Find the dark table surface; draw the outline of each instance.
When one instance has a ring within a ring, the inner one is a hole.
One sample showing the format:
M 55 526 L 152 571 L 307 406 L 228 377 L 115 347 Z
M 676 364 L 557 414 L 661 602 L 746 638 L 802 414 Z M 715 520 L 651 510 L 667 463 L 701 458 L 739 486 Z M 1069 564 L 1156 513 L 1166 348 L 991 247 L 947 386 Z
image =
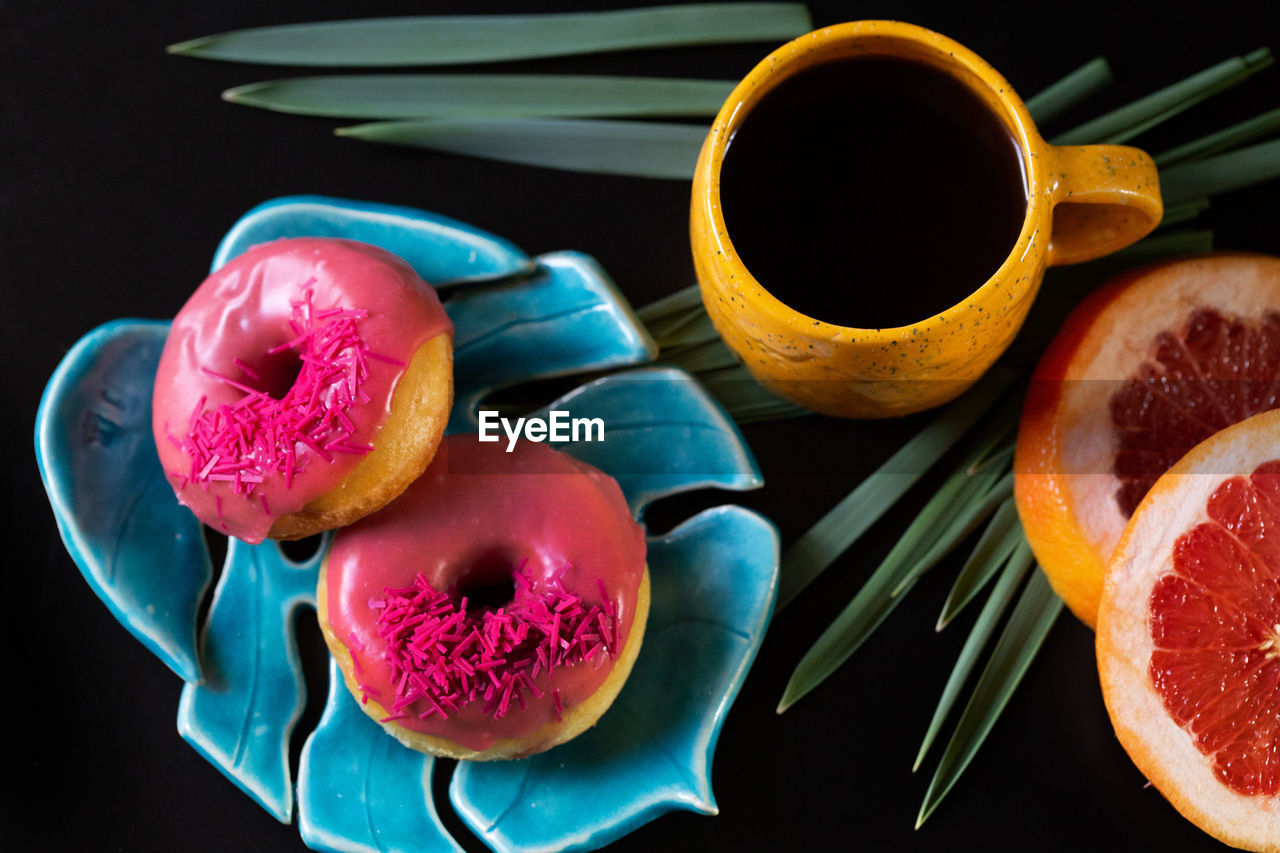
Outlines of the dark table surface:
M 248 208 L 275 195 L 314 193 L 429 208 L 503 235 L 533 254 L 570 247 L 595 255 L 636 305 L 694 282 L 687 237 L 688 184 L 564 173 L 355 143 L 329 133 L 339 122 L 254 111 L 220 102 L 222 89 L 291 72 L 166 56 L 166 43 L 247 26 L 369 15 L 586 9 L 589 3 L 364 2 L 78 4 L 0 1 L 0 164 L 0 257 L 3 261 L 5 452 L 9 562 L 3 644 L 9 665 L 3 764 L 16 789 L 0 800 L 0 847 L 10 850 L 301 850 L 296 828 L 279 824 L 200 758 L 175 733 L 179 680 L 122 629 L 90 591 L 62 547 L 38 480 L 30 434 L 43 383 L 68 348 L 87 330 L 114 317 L 170 317 L 200 281 L 220 235 Z M 954 558 L 926 579 L 857 655 L 821 688 L 780 718 L 773 710 L 793 665 L 889 547 L 911 508 L 908 500 L 772 624 L 754 668 L 724 727 L 712 772 L 721 815 L 670 814 L 616 843 L 616 849 L 1211 849 L 1217 844 L 1179 817 L 1135 770 L 1113 737 L 1097 687 L 1091 633 L 1067 615 L 1062 616 L 986 746 L 950 796 L 921 830 L 912 829 L 932 764 L 913 776 L 910 762 L 973 614 L 942 635 L 932 629 L 958 563 Z M 1095 4 L 811 3 L 818 26 L 858 17 L 895 17 L 938 29 L 977 50 L 1026 96 L 1098 54 L 1110 58 L 1118 83 L 1072 119 L 1124 102 L 1227 57 L 1280 41 L 1280 13 L 1273 4 L 1224 2 L 1184 8 L 1166 3 Z M 763 490 L 730 497 L 771 517 L 787 545 L 924 421 L 863 423 L 816 418 L 746 428 L 767 480 Z M 486 69 L 740 77 L 772 46 L 749 45 L 561 59 Z M 1280 187 L 1273 183 L 1219 197 L 1208 217 L 1220 246 L 1280 253 Z M 1280 71 L 1273 70 L 1237 91 L 1199 107 L 1138 141 L 1154 151 L 1280 105 Z M 658 528 L 725 496 L 699 493 L 656 508 L 650 520 Z M 446 821 L 469 848 L 483 849 L 443 805 Z

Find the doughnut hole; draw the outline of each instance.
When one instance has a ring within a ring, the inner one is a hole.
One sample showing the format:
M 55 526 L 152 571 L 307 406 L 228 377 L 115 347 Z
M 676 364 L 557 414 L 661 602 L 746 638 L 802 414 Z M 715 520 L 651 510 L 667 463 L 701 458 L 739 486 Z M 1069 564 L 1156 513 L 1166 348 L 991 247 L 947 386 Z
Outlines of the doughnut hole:
M 248 376 L 245 384 L 267 394 L 274 400 L 282 400 L 294 386 L 301 372 L 303 364 L 298 352 L 292 348 L 274 353 L 269 351 L 255 362 L 247 365 L 248 369 L 242 368 Z
M 505 549 L 494 547 L 480 552 L 470 560 L 457 585 L 455 595 L 458 599 L 467 598 L 467 613 L 476 613 L 486 610 L 496 610 L 511 603 L 515 594 L 514 571 L 519 565 Z
M 572 739 L 594 725 L 611 705 L 626 682 L 643 643 L 650 606 L 650 575 L 646 565 L 637 595 L 632 627 L 607 677 L 597 690 L 581 703 L 565 710 L 562 719 L 550 721 L 523 738 L 501 737 L 487 750 L 476 752 L 444 737 L 411 731 L 392 720 L 381 722 L 391 714 L 373 697 L 359 703 L 361 710 L 378 722 L 385 731 L 407 747 L 443 758 L 483 761 L 523 758 L 546 750 Z M 328 617 L 327 562 L 321 566 L 317 588 L 317 614 L 323 636 L 350 692 L 358 698 L 361 694 L 348 648 L 332 629 Z
M 268 535 L 277 540 L 297 539 L 350 524 L 389 503 L 423 472 L 433 457 L 442 437 L 452 402 L 452 340 L 449 334 L 440 334 L 425 342 L 414 355 L 397 385 L 389 414 L 373 443 L 375 447 L 337 487 L 309 502 L 302 510 L 277 518 Z

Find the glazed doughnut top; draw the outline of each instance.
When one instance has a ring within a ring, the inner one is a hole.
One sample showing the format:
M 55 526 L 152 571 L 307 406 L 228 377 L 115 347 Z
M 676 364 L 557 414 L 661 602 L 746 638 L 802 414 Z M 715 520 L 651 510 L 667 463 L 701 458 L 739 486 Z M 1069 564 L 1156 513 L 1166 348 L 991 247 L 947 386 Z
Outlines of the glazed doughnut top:
M 161 463 L 180 500 L 208 525 L 254 543 L 264 540 L 275 518 L 292 513 L 339 484 L 369 452 L 389 412 L 397 383 L 421 344 L 453 328 L 436 295 L 406 262 L 376 247 L 347 240 L 298 237 L 259 244 L 208 277 L 174 319 L 159 363 L 153 399 L 153 427 Z
M 631 629 L 647 551 L 642 527 L 634 521 L 616 481 L 591 466 L 539 443 L 519 442 L 510 454 L 501 443 L 482 443 L 472 434 L 446 437 L 426 473 L 386 508 L 339 532 L 325 564 L 326 614 L 331 633 L 348 647 L 357 692 L 364 701 L 375 700 L 396 723 L 414 731 L 446 738 L 471 750 L 486 750 L 499 738 L 525 737 L 590 695 L 604 682 Z

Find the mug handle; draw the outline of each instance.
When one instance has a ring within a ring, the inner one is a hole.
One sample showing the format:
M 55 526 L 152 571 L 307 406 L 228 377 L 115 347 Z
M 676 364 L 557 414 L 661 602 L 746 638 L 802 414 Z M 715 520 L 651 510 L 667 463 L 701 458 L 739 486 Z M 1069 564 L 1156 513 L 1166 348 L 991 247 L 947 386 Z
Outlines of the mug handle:
M 1163 211 L 1157 168 L 1150 156 L 1137 148 L 1117 145 L 1051 146 L 1052 177 L 1056 182 L 1051 194 L 1054 207 L 1052 232 L 1047 258 L 1048 265 L 1073 264 L 1106 255 L 1133 243 L 1150 233 L 1160 221 Z

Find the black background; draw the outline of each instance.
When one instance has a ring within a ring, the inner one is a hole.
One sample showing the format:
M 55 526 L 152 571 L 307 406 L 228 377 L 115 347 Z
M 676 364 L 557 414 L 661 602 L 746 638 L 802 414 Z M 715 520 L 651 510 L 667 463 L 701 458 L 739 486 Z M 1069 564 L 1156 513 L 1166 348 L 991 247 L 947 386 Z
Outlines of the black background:
M 363 144 L 330 135 L 337 122 L 272 114 L 222 103 L 217 94 L 229 86 L 291 74 L 287 71 L 165 56 L 165 44 L 240 27 L 371 15 L 587 9 L 590 3 L 341 2 L 49 3 L 0 1 L 0 249 L 6 490 L 5 717 L 2 766 L 17 790 L 0 798 L 0 846 L 13 850 L 302 850 L 296 829 L 274 821 L 180 739 L 174 728 L 180 681 L 117 625 L 85 584 L 59 542 L 33 463 L 31 432 L 42 385 L 66 350 L 86 331 L 114 317 L 171 317 L 202 278 L 220 236 L 247 208 L 279 194 L 314 193 L 411 205 L 447 214 L 505 236 L 530 253 L 572 248 L 595 255 L 636 305 L 694 282 L 687 238 L 688 187 L 685 183 L 580 175 Z M 794 664 L 891 544 L 910 505 L 898 508 L 771 627 L 757 662 L 723 730 L 712 774 L 721 815 L 668 814 L 616 844 L 616 849 L 1212 849 L 1218 845 L 1178 816 L 1135 770 L 1114 739 L 1100 699 L 1089 631 L 1064 614 L 981 754 L 924 829 L 911 829 L 933 765 L 913 776 L 910 763 L 973 614 L 939 636 L 932 629 L 958 561 L 939 567 L 838 674 L 781 718 L 772 711 Z M 1068 120 L 1083 119 L 1226 58 L 1267 44 L 1280 49 L 1280 12 L 1273 3 L 1081 4 L 1030 1 L 1014 5 L 888 2 L 810 4 L 817 26 L 869 16 L 899 18 L 935 28 L 974 48 L 1027 96 L 1098 54 L 1111 59 L 1118 84 Z M 771 516 L 787 545 L 924 421 L 866 423 L 814 418 L 745 429 L 768 480 L 763 491 L 727 497 Z M 750 45 L 551 60 L 485 69 L 740 77 L 773 45 Z M 1219 246 L 1280 253 L 1280 186 L 1274 183 L 1218 198 L 1209 217 Z M 1280 70 L 1273 69 L 1239 90 L 1198 108 L 1137 142 L 1154 151 L 1280 105 Z M 650 524 L 659 529 L 724 496 L 701 494 L 655 507 Z M 483 849 L 447 811 L 445 819 L 469 848 Z

